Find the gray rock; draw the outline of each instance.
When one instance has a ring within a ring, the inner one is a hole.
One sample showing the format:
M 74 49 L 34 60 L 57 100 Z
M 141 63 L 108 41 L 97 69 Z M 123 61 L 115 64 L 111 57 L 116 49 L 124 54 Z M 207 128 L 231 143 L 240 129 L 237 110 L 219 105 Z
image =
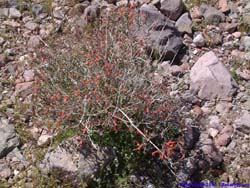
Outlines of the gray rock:
M 184 33 L 192 34 L 192 21 L 189 15 L 189 13 L 184 13 L 177 21 L 175 25 L 177 28 L 179 32 Z
M 209 128 L 208 131 L 209 135 L 214 138 L 219 132 L 217 129 L 213 128 Z
M 202 135 L 200 139 L 201 141 L 201 149 L 205 155 L 206 161 L 208 161 L 212 167 L 215 167 L 219 165 L 223 161 L 223 157 L 221 153 L 219 151 L 215 146 L 213 142 L 210 138 L 207 137 L 209 136 L 204 136 L 207 138 L 203 138 L 203 136 Z
M 244 58 L 246 61 L 250 61 L 250 52 L 248 52 L 244 54 Z
M 4 38 L 0 37 L 0 46 L 4 44 L 5 41 Z
M 27 46 L 31 48 L 35 48 L 39 46 L 40 44 L 40 36 L 36 35 L 32 36 L 31 36 L 27 43 Z
M 220 23 L 225 20 L 225 15 L 215 8 L 209 5 L 204 4 L 200 6 L 200 8 L 201 12 L 205 19 L 205 20 L 208 24 L 212 24 L 217 25 Z
M 20 18 L 21 16 L 21 15 L 20 11 L 15 8 L 10 8 L 9 11 L 9 18 L 16 19 L 16 18 Z
M 10 167 L 5 163 L 0 163 L 0 179 L 4 178 L 2 179 L 8 179 L 12 174 Z
M 199 168 L 197 164 L 197 161 L 193 158 L 190 157 L 185 159 L 182 162 L 181 166 L 182 166 L 178 172 L 177 174 L 177 178 L 179 182 L 188 182 L 194 173 L 197 172 L 198 168 Z M 184 183 L 185 185 L 187 184 L 185 183 Z
M 4 54 L 0 54 L 0 68 L 6 65 L 7 64 L 7 60 L 5 55 Z
M 7 8 L 0 8 L 0 18 L 3 17 L 8 17 L 9 13 L 9 9 Z
M 63 11 L 61 10 L 54 10 L 53 13 L 54 18 L 60 19 L 64 19 L 65 16 Z
M 211 100 L 217 98 L 217 99 L 226 100 L 231 100 L 232 96 L 236 91 L 238 87 L 236 83 L 232 77 L 229 72 L 224 66 L 218 59 L 215 54 L 211 51 L 205 54 L 201 57 L 198 60 L 192 68 L 190 74 L 191 83 L 190 84 L 190 89 L 192 93 L 198 94 L 198 96 L 202 99 L 207 100 Z
M 231 103 L 225 102 L 221 101 L 223 102 L 219 102 L 216 106 L 215 110 L 221 114 L 221 115 L 225 115 L 224 116 L 228 114 L 232 108 L 233 107 Z
M 163 14 L 172 20 L 177 20 L 179 16 L 180 16 L 182 12 L 184 7 L 183 2 L 182 0 L 161 0 L 161 5 L 160 9 Z
M 242 114 L 241 117 L 240 117 L 235 121 L 235 125 L 234 125 L 236 129 L 237 130 L 242 132 L 248 135 L 250 130 L 250 114 L 249 112 L 244 110 L 243 112 L 242 110 Z
M 146 51 L 149 56 L 153 59 L 170 60 L 171 60 L 177 55 L 179 51 L 182 46 L 182 39 L 179 32 L 178 31 L 175 27 L 171 25 L 171 22 L 165 21 L 158 21 L 158 22 L 148 29 L 141 32 L 139 38 L 144 38 Z
M 84 11 L 84 18 L 85 18 L 87 22 L 92 22 L 96 20 L 100 15 L 100 8 L 98 6 L 94 5 L 91 5 L 87 7 Z
M 219 25 L 222 30 L 227 32 L 231 34 L 232 33 L 236 31 L 238 24 L 236 23 L 222 23 Z
M 250 172 L 250 167 L 249 166 L 247 167 L 241 168 L 238 173 L 238 176 L 241 182 L 249 182 Z
M 148 26 L 152 26 L 151 25 L 160 21 L 165 21 L 166 19 L 166 17 L 154 6 L 150 4 L 149 5 L 147 4 L 143 4 L 140 8 L 140 13 L 145 20 L 144 21 L 145 23 L 143 24 L 147 24 Z
M 195 38 L 194 36 L 193 43 L 198 47 L 204 47 L 206 43 L 206 42 L 202 34 L 198 34 Z
M 187 130 L 184 133 L 184 147 L 189 150 L 193 148 L 196 143 L 199 139 L 199 130 L 196 128 L 191 126 L 187 126 Z
M 245 36 L 241 38 L 240 45 L 240 49 L 244 50 L 243 49 L 246 51 L 250 49 L 250 37 L 249 36 Z
M 215 139 L 215 144 L 218 146 L 226 146 L 230 143 L 232 135 L 234 130 L 232 126 L 228 125 L 224 127 L 220 132 Z
M 13 97 L 20 96 L 24 98 L 31 94 L 33 89 L 33 82 L 23 82 L 25 83 L 20 83 L 16 84 L 15 88 L 15 92 L 13 93 Z
M 38 28 L 38 24 L 33 22 L 34 21 L 30 21 L 26 23 L 25 22 L 25 27 L 30 30 L 32 31 L 37 29 Z
M 242 109 L 250 111 L 250 98 L 248 97 L 244 103 L 243 102 Z
M 94 149 L 88 141 L 84 141 L 84 146 L 80 149 L 79 143 L 76 139 L 76 137 L 73 137 L 64 141 L 54 150 L 46 154 L 44 159 L 40 165 L 41 170 L 45 173 L 51 172 L 51 171 L 55 172 L 58 176 L 60 178 L 66 179 L 70 179 L 77 182 L 79 180 L 78 177 L 84 181 L 88 181 L 95 175 L 99 172 L 114 159 L 114 154 L 113 150 L 106 148 Z
M 8 5 L 9 7 L 18 9 L 20 4 L 21 3 L 17 0 L 8 0 Z
M 43 6 L 40 4 L 36 4 L 32 5 L 32 9 L 31 7 L 33 13 L 37 16 L 38 15 L 42 13 L 43 11 Z
M 23 79 L 24 77 L 25 82 L 29 82 L 34 80 L 34 76 L 35 76 L 34 70 L 30 69 L 31 70 L 25 70 L 23 74 Z
M 250 24 L 250 14 L 248 13 L 243 13 L 242 20 L 244 24 L 249 26 Z
M 197 96 L 193 94 L 189 91 L 185 91 L 187 92 L 183 93 L 182 98 L 184 101 L 192 104 L 197 104 L 198 106 L 201 102 L 201 101 Z
M 8 123 L 8 120 L 4 118 L 1 118 L 0 121 L 0 154 L 0 158 L 4 157 L 5 156 L 10 152 L 16 147 L 19 146 L 19 140 L 17 134 L 15 132 L 13 125 Z

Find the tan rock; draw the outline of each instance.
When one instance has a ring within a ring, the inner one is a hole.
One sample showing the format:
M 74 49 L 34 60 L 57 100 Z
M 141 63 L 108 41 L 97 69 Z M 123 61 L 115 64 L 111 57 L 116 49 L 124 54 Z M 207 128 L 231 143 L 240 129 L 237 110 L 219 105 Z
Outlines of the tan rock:
M 219 0 L 218 5 L 219 10 L 224 13 L 229 11 L 230 10 L 228 6 L 227 0 Z

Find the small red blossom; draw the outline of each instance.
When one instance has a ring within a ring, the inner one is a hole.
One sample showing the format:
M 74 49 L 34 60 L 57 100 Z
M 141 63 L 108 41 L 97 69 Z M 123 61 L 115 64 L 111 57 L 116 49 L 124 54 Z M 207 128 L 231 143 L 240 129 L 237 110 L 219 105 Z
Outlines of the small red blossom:
M 69 96 L 64 96 L 63 100 L 64 104 L 67 104 L 69 100 Z
M 75 96 L 79 96 L 80 94 L 80 89 L 76 89 L 78 90 L 74 90 L 74 94 Z
M 137 147 L 134 149 L 132 150 L 135 151 L 140 151 L 144 145 L 143 143 L 141 144 Z
M 157 156 L 155 155 L 161 152 L 158 150 L 155 151 L 150 154 L 153 156 Z
M 118 131 L 118 125 L 116 121 L 117 120 L 113 120 L 114 131 L 117 133 Z
M 82 131 L 82 133 L 83 135 L 87 133 L 87 128 L 83 128 Z

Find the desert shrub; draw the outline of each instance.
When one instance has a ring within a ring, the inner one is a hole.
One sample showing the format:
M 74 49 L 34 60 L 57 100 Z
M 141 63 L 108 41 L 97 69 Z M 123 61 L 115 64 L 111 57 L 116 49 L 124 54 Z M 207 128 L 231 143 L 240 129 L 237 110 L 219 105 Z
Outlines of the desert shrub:
M 93 142 L 93 147 L 108 146 L 113 147 L 117 154 L 117 161 L 100 178 L 93 182 L 94 187 L 117 187 L 125 177 L 132 173 L 147 170 L 151 171 L 148 175 L 158 181 L 157 177 L 166 176 L 164 181 L 169 182 L 168 176 L 173 171 L 172 162 L 181 158 L 180 145 L 178 140 L 181 135 L 181 130 L 179 126 L 181 119 L 177 114 L 181 104 L 169 95 L 169 88 L 166 81 L 159 85 L 153 78 L 153 72 L 148 62 L 144 51 L 143 40 L 135 37 L 134 32 L 137 15 L 132 9 L 121 8 L 101 16 L 99 20 L 86 26 L 83 32 L 70 33 L 56 39 L 51 43 L 51 47 L 40 51 L 38 55 L 41 62 L 41 67 L 38 71 L 40 78 L 37 82 L 37 95 L 33 95 L 36 105 L 35 111 L 37 115 L 36 121 L 37 125 L 49 126 L 53 130 L 78 129 L 80 147 L 84 147 L 80 137 L 87 137 Z

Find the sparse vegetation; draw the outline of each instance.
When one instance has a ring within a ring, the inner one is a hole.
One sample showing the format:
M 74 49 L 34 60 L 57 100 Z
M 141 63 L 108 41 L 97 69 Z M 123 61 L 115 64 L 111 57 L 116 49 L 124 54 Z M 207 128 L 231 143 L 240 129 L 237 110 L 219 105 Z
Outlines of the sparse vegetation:
M 174 167 L 170 167 L 175 161 L 181 158 L 179 139 L 181 138 L 180 119 L 177 110 L 179 106 L 179 102 L 169 96 L 167 86 L 163 84 L 159 85 L 152 79 L 151 70 L 148 66 L 142 42 L 136 38 L 132 31 L 135 23 L 135 13 L 126 8 L 121 8 L 116 12 L 103 15 L 101 19 L 97 20 L 98 24 L 91 24 L 89 29 L 56 41 L 53 48 L 40 52 L 40 60 L 45 63 L 39 71 L 41 80 L 37 83 L 38 91 L 34 99 L 35 114 L 40 114 L 36 120 L 38 126 L 43 125 L 53 129 L 67 132 L 74 128 L 82 137 L 89 136 L 94 146 L 110 146 L 117 152 L 117 160 L 92 183 L 94 187 L 130 187 L 129 176 L 134 173 L 145 173 L 154 179 L 154 183 L 160 185 L 165 183 L 165 179 Z M 160 174 L 155 168 L 166 168 Z M 60 45 L 61 51 L 57 50 L 56 45 Z M 155 178 L 157 175 L 163 179 Z

